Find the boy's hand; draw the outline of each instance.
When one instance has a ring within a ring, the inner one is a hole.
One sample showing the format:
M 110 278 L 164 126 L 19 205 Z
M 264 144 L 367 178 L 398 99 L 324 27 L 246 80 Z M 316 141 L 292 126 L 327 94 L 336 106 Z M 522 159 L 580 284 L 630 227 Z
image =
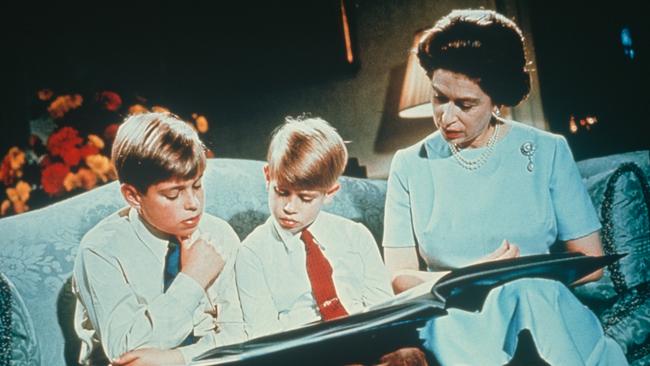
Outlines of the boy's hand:
M 181 242 L 181 271 L 196 280 L 205 290 L 211 285 L 219 275 L 225 264 L 224 258 L 218 253 L 210 242 L 210 238 L 202 234 L 198 239 L 194 240 L 190 238 L 179 238 Z
M 424 352 L 417 348 L 413 347 L 408 347 L 406 348 L 402 348 L 381 357 L 380 362 L 377 366 L 428 366 Z
M 163 350 L 152 348 L 145 348 L 127 352 L 111 362 L 111 366 L 172 366 L 184 365 L 185 363 L 184 359 L 180 351 L 176 350 Z

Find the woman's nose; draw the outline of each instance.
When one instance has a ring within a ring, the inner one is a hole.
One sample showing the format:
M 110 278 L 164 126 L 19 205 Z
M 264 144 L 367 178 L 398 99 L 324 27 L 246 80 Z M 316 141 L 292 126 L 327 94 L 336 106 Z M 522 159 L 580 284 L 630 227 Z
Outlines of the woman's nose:
M 443 127 L 447 126 L 451 124 L 455 121 L 457 116 L 456 112 L 456 108 L 454 104 L 452 103 L 447 103 L 439 107 L 442 109 L 441 116 L 441 124 Z

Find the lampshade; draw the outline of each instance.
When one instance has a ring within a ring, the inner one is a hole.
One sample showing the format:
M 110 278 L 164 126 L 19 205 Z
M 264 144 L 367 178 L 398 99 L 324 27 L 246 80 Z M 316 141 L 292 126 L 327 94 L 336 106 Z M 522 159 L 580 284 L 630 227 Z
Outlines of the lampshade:
M 427 76 L 425 71 L 420 65 L 416 54 L 419 41 L 424 31 L 420 31 L 415 34 L 413 43 L 408 56 L 405 74 L 401 92 L 398 113 L 401 118 L 422 118 L 431 117 L 433 113 L 431 102 L 432 91 L 430 79 Z

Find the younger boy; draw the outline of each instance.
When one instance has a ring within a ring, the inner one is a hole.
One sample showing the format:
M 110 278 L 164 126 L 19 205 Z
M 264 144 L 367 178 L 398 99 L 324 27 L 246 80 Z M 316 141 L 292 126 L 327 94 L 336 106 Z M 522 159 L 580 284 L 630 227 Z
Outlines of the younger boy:
M 360 311 L 365 307 L 393 297 L 389 274 L 383 263 L 377 246 L 371 234 L 363 225 L 320 210 L 324 205 L 330 202 L 340 187 L 338 179 L 343 172 L 347 161 L 347 150 L 343 141 L 334 128 L 320 118 L 289 119 L 274 132 L 269 146 L 264 174 L 266 179 L 271 217 L 245 239 L 236 260 L 236 276 L 245 325 L 249 337 L 253 338 L 290 329 L 315 321 L 325 321 Z
M 202 178 L 206 163 L 204 147 L 195 131 L 186 123 L 170 113 L 147 113 L 128 117 L 120 127 L 114 142 L 112 154 L 121 186 L 121 193 L 129 205 L 101 221 L 83 237 L 74 267 L 73 282 L 78 299 L 74 325 L 82 342 L 80 363 L 91 364 L 91 352 L 100 344 L 105 354 L 114 365 L 139 364 L 186 364 L 195 356 L 215 346 L 244 340 L 241 312 L 235 286 L 233 259 L 240 242 L 232 228 L 224 221 L 203 212 L 205 201 Z

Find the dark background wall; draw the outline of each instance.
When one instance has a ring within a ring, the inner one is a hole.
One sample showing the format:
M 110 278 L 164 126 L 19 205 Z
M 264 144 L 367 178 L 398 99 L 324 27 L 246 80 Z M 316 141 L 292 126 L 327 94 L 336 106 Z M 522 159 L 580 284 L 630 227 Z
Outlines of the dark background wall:
M 0 155 L 11 146 L 27 142 L 28 122 L 35 114 L 37 89 L 50 88 L 56 93 L 92 93 L 99 90 L 113 90 L 129 101 L 140 97 L 185 116 L 197 111 L 206 116 L 212 127 L 204 139 L 217 156 L 264 159 L 268 133 L 287 116 L 308 112 L 328 119 L 350 143 L 351 156 L 359 158 L 371 177 L 386 177 L 394 150 L 415 142 L 434 130 L 431 120 L 398 120 L 397 107 L 405 60 L 415 31 L 430 24 L 453 8 L 476 7 L 498 8 L 513 1 L 346 0 L 355 60 L 349 64 L 345 58 L 339 0 L 301 1 L 239 1 L 223 5 L 218 2 L 181 2 L 148 0 L 137 2 L 23 3 L 18 10 L 3 9 L 2 14 L 14 23 L 3 22 L 4 63 L 2 67 Z M 570 5 L 565 2 L 530 2 L 530 20 L 535 41 L 543 107 L 551 129 L 568 135 L 568 115 L 596 114 L 600 122 L 590 131 L 569 136 L 578 158 L 648 147 L 647 139 L 641 132 L 648 107 L 642 87 L 647 85 L 647 28 L 641 28 L 640 11 L 634 9 L 635 3 L 624 1 L 613 13 L 611 7 L 589 4 Z M 632 62 L 622 59 L 618 34 L 621 24 L 632 24 L 638 58 Z M 105 121 L 88 120 L 88 127 Z
M 650 146 L 650 137 L 647 119 L 650 111 L 650 105 L 648 101 L 649 67 L 648 53 L 650 49 L 649 28 L 646 12 L 641 9 L 642 2 L 626 0 L 610 2 L 562 1 L 531 1 L 532 32 L 535 43 L 542 99 L 546 118 L 552 131 L 566 135 L 577 159 L 619 152 L 646 149 Z M 588 130 L 580 127 L 576 134 L 569 132 L 569 118 L 573 115 L 577 122 L 588 116 L 595 116 L 599 121 Z M 622 29 L 628 29 L 632 43 L 631 47 L 624 47 L 621 38 Z

